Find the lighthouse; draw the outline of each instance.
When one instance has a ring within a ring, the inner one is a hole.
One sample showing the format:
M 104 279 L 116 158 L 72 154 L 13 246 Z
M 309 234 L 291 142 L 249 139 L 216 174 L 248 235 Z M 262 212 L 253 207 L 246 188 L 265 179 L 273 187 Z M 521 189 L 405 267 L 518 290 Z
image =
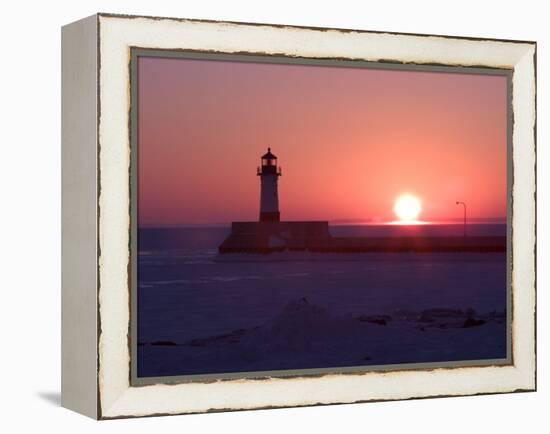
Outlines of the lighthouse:
M 268 148 L 268 152 L 261 157 L 261 167 L 258 167 L 257 171 L 257 175 L 260 176 L 261 183 L 260 204 L 260 221 L 279 222 L 280 220 L 280 215 L 278 199 L 278 177 L 281 176 L 281 170 L 277 166 L 277 157 L 271 153 L 271 148 Z
M 231 232 L 218 248 L 219 254 L 228 254 L 232 253 L 243 254 L 265 254 L 288 251 L 321 251 L 318 249 L 324 249 L 328 251 L 333 248 L 332 237 L 329 231 L 328 221 L 281 221 L 280 216 L 278 197 L 278 180 L 281 175 L 281 170 L 277 163 L 277 158 L 268 147 L 267 153 L 261 156 L 261 165 L 257 169 L 257 174 L 260 178 L 261 184 L 259 221 L 239 221 L 231 223 Z

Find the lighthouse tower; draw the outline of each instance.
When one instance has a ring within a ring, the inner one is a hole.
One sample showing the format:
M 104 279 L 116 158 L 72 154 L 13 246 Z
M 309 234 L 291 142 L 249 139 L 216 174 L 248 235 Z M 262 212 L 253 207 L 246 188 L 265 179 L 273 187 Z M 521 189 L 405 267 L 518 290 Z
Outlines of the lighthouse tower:
M 271 148 L 268 148 L 268 152 L 261 157 L 261 167 L 258 167 L 257 171 L 257 175 L 260 176 L 261 182 L 260 209 L 260 221 L 279 222 L 280 220 L 280 216 L 278 198 L 278 177 L 281 176 L 281 170 L 277 166 L 277 157 L 271 153 Z

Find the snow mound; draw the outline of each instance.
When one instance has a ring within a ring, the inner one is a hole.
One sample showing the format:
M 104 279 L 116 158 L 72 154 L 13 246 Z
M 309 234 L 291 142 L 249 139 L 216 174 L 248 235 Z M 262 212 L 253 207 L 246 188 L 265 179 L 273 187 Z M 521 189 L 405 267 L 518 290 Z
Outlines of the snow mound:
M 322 353 L 331 352 L 337 342 L 348 342 L 366 334 L 368 327 L 350 318 L 334 317 L 323 308 L 311 303 L 305 297 L 290 302 L 284 306 L 281 312 L 270 321 L 248 333 L 241 341 L 251 358 L 262 357 L 271 354 L 293 354 L 296 358 L 301 354 Z

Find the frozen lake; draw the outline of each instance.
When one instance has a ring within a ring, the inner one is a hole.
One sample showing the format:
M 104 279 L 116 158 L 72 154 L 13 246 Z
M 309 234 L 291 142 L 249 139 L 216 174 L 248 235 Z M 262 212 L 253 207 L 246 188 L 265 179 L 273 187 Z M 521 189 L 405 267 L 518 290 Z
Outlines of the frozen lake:
M 216 247 L 227 234 L 228 228 L 140 230 L 138 306 L 138 376 L 198 374 L 353 366 L 394 363 L 431 362 L 506 358 L 506 255 L 502 253 L 453 253 L 321 254 L 226 255 L 218 257 Z M 471 228 L 481 234 L 502 235 L 505 231 L 505 225 L 477 225 Z M 353 234 L 366 229 L 341 226 L 337 230 Z M 431 228 L 445 237 L 449 231 Z M 447 229 L 462 231 L 461 224 Z

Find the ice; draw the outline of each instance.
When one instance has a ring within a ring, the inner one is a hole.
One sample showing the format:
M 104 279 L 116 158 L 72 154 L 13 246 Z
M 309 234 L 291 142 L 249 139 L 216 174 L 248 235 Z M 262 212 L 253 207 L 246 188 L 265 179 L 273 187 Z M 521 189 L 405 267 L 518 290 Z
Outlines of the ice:
M 222 260 L 211 245 L 201 244 L 199 248 L 175 249 L 145 247 L 147 254 L 139 257 L 138 320 L 138 370 L 140 376 L 177 375 L 280 370 L 504 358 L 506 354 L 506 255 L 502 253 L 465 253 L 317 254 L 223 255 Z
M 325 308 L 312 304 L 305 298 L 289 301 L 274 318 L 259 326 L 233 330 L 227 333 L 183 342 L 166 341 L 142 342 L 139 348 L 140 357 L 146 360 L 149 375 L 163 375 L 229 372 L 253 372 L 278 370 L 360 366 L 441 361 L 450 361 L 505 358 L 505 323 L 502 316 L 491 314 L 474 319 L 468 312 L 447 308 L 439 308 L 422 311 L 413 319 L 395 319 L 389 315 L 380 315 L 352 317 L 348 316 L 333 316 Z

